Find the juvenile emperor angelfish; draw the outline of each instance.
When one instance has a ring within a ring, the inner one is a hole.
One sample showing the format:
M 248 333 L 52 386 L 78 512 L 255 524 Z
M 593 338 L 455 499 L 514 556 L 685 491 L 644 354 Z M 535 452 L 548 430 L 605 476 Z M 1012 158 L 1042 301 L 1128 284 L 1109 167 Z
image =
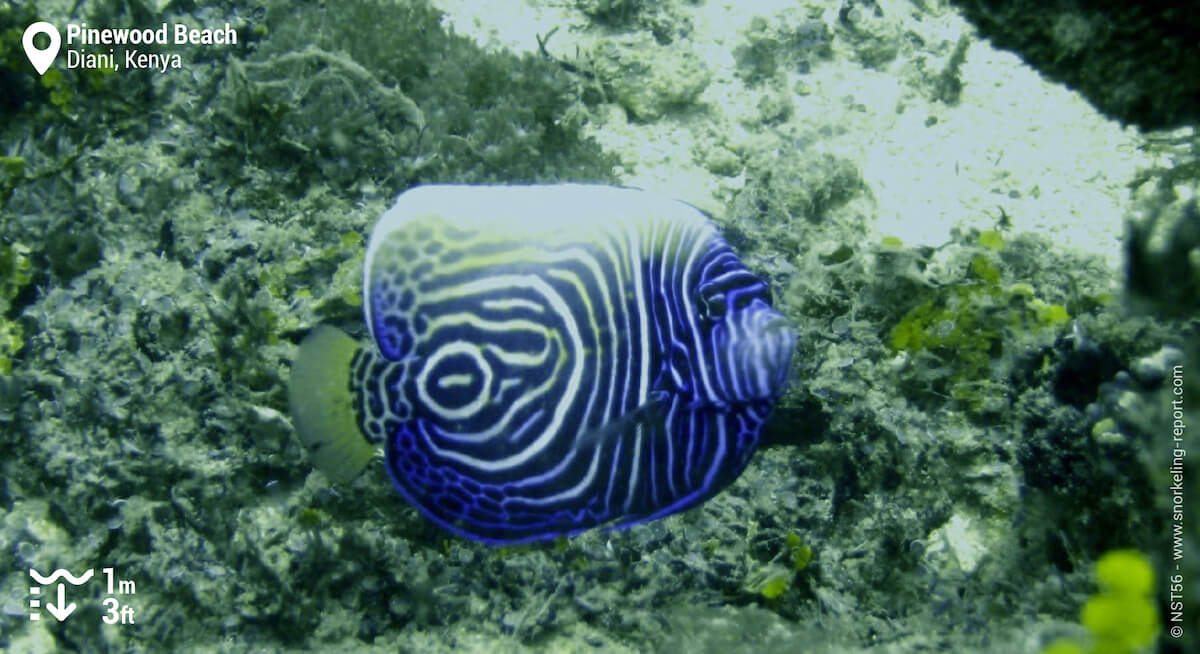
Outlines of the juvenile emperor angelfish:
M 634 189 L 571 184 L 542 186 L 424 186 L 404 192 L 374 227 L 365 256 L 363 297 L 369 345 L 361 346 L 340 331 L 322 326 L 305 339 L 293 367 L 289 396 L 294 422 L 317 467 L 339 482 L 353 478 L 382 446 L 385 468 L 399 493 L 433 522 L 464 537 L 492 543 L 515 543 L 574 534 L 598 526 L 622 528 L 694 507 L 735 480 L 747 466 L 770 410 L 785 387 L 796 333 L 772 306 L 766 283 L 750 272 L 700 211 L 683 203 Z

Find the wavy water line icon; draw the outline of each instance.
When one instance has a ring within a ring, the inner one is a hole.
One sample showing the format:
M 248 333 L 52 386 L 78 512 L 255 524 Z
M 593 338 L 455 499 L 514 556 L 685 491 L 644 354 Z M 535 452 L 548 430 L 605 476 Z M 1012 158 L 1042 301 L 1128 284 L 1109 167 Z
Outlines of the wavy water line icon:
M 72 584 L 77 586 L 87 582 L 91 579 L 94 573 L 94 569 L 89 569 L 84 573 L 77 577 L 73 575 L 65 569 L 56 569 L 52 574 L 47 577 L 42 576 L 35 569 L 30 568 L 29 573 L 31 577 L 41 585 L 45 585 L 53 583 L 61 577 L 65 579 Z

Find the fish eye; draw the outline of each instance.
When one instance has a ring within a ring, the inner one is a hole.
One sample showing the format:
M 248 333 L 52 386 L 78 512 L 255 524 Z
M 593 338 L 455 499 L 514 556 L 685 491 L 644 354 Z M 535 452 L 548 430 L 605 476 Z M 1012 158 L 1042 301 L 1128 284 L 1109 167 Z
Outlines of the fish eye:
M 706 297 L 702 296 L 699 303 L 701 317 L 707 320 L 718 320 L 722 318 L 726 311 L 726 298 L 724 293 L 719 293 Z

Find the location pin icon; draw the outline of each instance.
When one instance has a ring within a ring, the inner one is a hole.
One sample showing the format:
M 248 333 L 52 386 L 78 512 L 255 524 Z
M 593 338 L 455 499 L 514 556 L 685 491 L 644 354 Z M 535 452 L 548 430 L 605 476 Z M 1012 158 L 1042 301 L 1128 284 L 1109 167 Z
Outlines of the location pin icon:
M 22 44 L 27 57 L 39 75 L 44 75 L 57 56 L 61 43 L 61 37 L 56 28 L 50 22 L 40 21 L 28 26 L 23 35 Z M 46 34 L 50 40 L 47 48 L 42 49 L 35 48 L 34 39 L 37 34 Z

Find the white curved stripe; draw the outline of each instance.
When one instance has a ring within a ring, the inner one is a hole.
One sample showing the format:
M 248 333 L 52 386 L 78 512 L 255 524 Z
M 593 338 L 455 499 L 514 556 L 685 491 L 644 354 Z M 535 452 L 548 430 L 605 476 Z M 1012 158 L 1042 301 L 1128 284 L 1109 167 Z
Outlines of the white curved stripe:
M 475 377 L 469 374 L 449 374 L 438 378 L 437 383 L 438 388 L 445 389 L 449 389 L 457 387 L 470 386 Z
M 605 488 L 603 508 L 605 512 L 610 514 L 614 513 L 613 508 L 612 496 L 614 491 L 619 485 L 617 481 L 617 476 L 621 466 L 621 456 L 624 440 L 616 438 L 616 442 L 610 460 L 609 479 Z
M 570 401 L 579 391 L 583 370 L 582 352 L 583 348 L 578 326 L 565 301 L 552 287 L 539 277 L 532 275 L 499 275 L 494 277 L 460 285 L 459 288 L 482 291 L 493 290 L 498 286 L 527 288 L 544 297 L 551 310 L 562 319 L 569 342 L 571 368 L 567 381 L 557 402 L 550 422 L 538 437 L 520 452 L 498 460 L 485 460 L 442 447 L 428 438 L 427 445 L 432 453 L 463 465 L 487 472 L 496 472 L 523 465 L 551 444 L 561 429 L 566 414 L 570 407 Z M 490 429 L 470 435 L 457 435 L 449 440 L 482 440 L 493 437 L 502 431 L 515 412 L 536 399 L 533 393 L 526 393 L 508 409 L 503 419 Z M 555 380 L 550 376 L 547 386 Z
M 669 411 L 665 416 L 664 434 L 667 450 L 667 463 L 665 469 L 669 493 L 671 498 L 674 499 L 678 497 L 675 482 L 675 463 L 674 440 L 672 437 L 675 417 L 674 411 L 666 407 L 660 407 L 660 410 Z
M 616 232 L 608 239 L 604 239 L 600 246 L 610 262 L 613 276 L 614 291 L 605 299 L 609 306 L 609 350 L 607 358 L 610 372 L 604 411 L 600 418 L 601 422 L 609 422 L 623 406 L 622 399 L 629 390 L 629 377 L 633 368 L 629 361 L 621 361 L 620 343 L 629 338 L 629 308 L 625 303 L 627 285 L 622 267 L 629 257 L 622 257 L 619 249 L 622 233 Z M 614 313 L 620 312 L 625 331 L 618 331 Z M 620 396 L 617 390 L 618 378 L 623 372 L 624 380 Z
M 522 387 L 518 396 L 508 407 L 504 414 L 485 430 L 473 432 L 455 432 L 439 429 L 438 438 L 460 443 L 480 443 L 499 436 L 512 425 L 516 416 L 524 411 L 528 405 L 543 402 L 553 402 L 553 397 L 546 401 L 545 397 L 555 385 L 558 371 L 564 363 L 565 352 L 557 338 L 552 338 L 548 343 L 547 351 L 554 345 L 559 345 L 555 349 L 559 354 L 555 370 L 548 374 L 543 382 L 535 387 L 528 386 L 524 381 L 519 379 L 505 378 L 500 381 L 496 397 L 488 397 L 489 401 L 498 401 L 503 394 L 502 392 L 515 386 Z M 551 359 L 549 352 L 542 359 Z M 431 442 L 430 447 L 437 448 Z M 556 407 L 564 403 L 560 401 Z
M 592 451 L 592 459 L 587 472 L 575 485 L 551 496 L 536 498 L 522 495 L 518 496 L 521 503 L 539 506 L 550 505 L 576 499 L 586 492 L 590 490 L 598 470 L 601 450 L 595 447 Z M 572 460 L 573 456 L 564 457 L 563 463 Z M 572 455 L 578 452 L 573 450 Z
M 727 255 L 723 255 L 718 258 L 714 258 L 713 263 L 720 261 L 727 258 L 733 258 L 735 262 L 738 266 L 713 277 L 709 277 L 707 281 L 718 286 L 724 286 L 726 282 L 740 278 L 744 278 L 744 282 L 738 286 L 743 286 L 755 281 L 757 281 L 751 272 L 741 266 L 740 262 L 731 251 Z
M 642 426 L 638 425 L 636 432 L 632 457 L 632 465 L 628 479 L 628 485 L 626 498 L 623 506 L 626 513 L 631 513 L 630 508 L 640 479 L 640 459 L 643 436 Z
M 440 347 L 424 361 L 416 379 L 417 396 L 423 404 L 443 418 L 449 420 L 460 420 L 468 418 L 478 412 L 490 400 L 487 395 L 494 374 L 476 345 L 461 340 L 457 340 Z M 457 409 L 450 409 L 442 405 L 429 395 L 427 388 L 429 375 L 442 359 L 458 354 L 464 354 L 470 357 L 482 376 L 481 391 L 473 401 Z
M 445 313 L 429 319 L 426 334 L 417 338 L 417 342 L 424 342 L 432 338 L 438 329 L 447 325 L 468 325 L 486 331 L 501 333 L 510 333 L 514 331 L 524 331 L 544 335 L 547 330 L 543 324 L 523 319 L 510 319 L 498 321 L 485 319 L 474 313 L 461 311 L 452 313 Z
M 502 299 L 486 299 L 482 300 L 481 305 L 484 309 L 495 311 L 504 311 L 516 309 L 525 309 L 540 314 L 544 313 L 544 307 L 533 301 L 521 298 L 506 298 Z
M 694 303 L 685 301 L 680 303 L 684 308 L 687 326 L 691 336 L 693 350 L 699 359 L 699 376 L 704 388 L 704 395 L 708 398 L 715 397 L 712 382 L 709 376 L 708 354 L 705 350 L 698 324 Z M 692 286 L 691 279 L 696 267 L 696 260 L 704 250 L 706 250 L 712 239 L 712 233 L 692 234 L 692 246 L 687 260 L 684 265 L 684 275 L 678 290 L 681 298 L 689 298 L 689 290 Z M 702 232 L 711 232 L 710 228 Z
M 601 359 L 605 349 L 615 350 L 616 338 L 616 326 L 613 316 L 614 309 L 611 298 L 607 272 L 594 254 L 580 247 L 571 247 L 565 249 L 552 251 L 553 256 L 547 256 L 546 261 L 550 263 L 558 263 L 568 261 L 581 263 L 591 274 L 597 287 L 599 298 L 594 298 L 587 292 L 588 288 L 574 273 L 551 269 L 548 274 L 559 279 L 572 283 L 581 297 L 586 298 L 590 326 L 596 337 L 596 371 L 601 370 Z M 595 423 L 591 419 L 597 398 L 601 389 L 600 380 L 595 379 L 581 423 L 584 428 Z M 608 333 L 614 335 L 610 338 L 612 347 L 607 348 L 596 320 L 595 309 L 601 302 L 606 310 Z M 610 398 L 615 376 L 610 378 L 610 392 L 605 398 Z M 608 421 L 607 411 L 603 412 L 600 422 Z M 618 260 L 613 259 L 613 267 L 618 266 Z
M 638 393 L 633 406 L 642 406 L 648 398 L 650 355 L 648 313 L 645 284 L 642 275 L 642 263 L 646 257 L 642 249 L 642 236 L 637 230 L 631 229 L 627 234 L 629 260 L 631 264 L 632 284 L 637 311 L 640 349 L 638 384 Z M 652 234 L 647 233 L 647 238 L 652 238 Z M 653 252 L 652 242 L 649 250 Z
M 603 347 L 599 337 L 599 326 L 596 322 L 595 307 L 593 300 L 587 292 L 587 285 L 573 272 L 552 269 L 546 273 L 550 276 L 573 286 L 586 307 L 586 315 L 589 330 L 596 338 L 596 349 Z M 600 388 L 599 380 L 593 374 L 590 385 L 591 389 L 587 401 L 583 416 L 580 422 L 580 428 L 585 429 L 590 423 L 589 419 L 593 410 Z M 598 370 L 598 359 L 600 353 L 581 348 L 579 356 L 594 355 L 597 360 L 597 369 L 594 373 Z M 570 401 L 575 401 L 575 398 L 566 398 Z M 593 274 L 601 272 L 593 269 Z M 604 277 L 600 274 L 598 278 Z
M 539 367 L 546 363 L 550 353 L 551 340 L 547 338 L 546 343 L 541 352 L 534 354 L 523 352 L 513 352 L 502 348 L 494 344 L 485 344 L 483 348 L 502 362 L 517 367 Z
M 725 459 L 726 455 L 726 443 L 727 437 L 725 423 L 723 419 L 719 418 L 715 420 L 717 425 L 718 439 L 718 448 L 716 453 L 711 459 L 710 465 L 701 488 L 708 490 L 712 489 L 715 477 L 723 465 L 727 463 Z
M 542 409 L 537 409 L 530 414 L 521 425 L 508 434 L 507 439 L 509 443 L 518 443 L 524 436 L 526 431 L 530 430 L 536 423 L 540 421 L 545 411 Z

